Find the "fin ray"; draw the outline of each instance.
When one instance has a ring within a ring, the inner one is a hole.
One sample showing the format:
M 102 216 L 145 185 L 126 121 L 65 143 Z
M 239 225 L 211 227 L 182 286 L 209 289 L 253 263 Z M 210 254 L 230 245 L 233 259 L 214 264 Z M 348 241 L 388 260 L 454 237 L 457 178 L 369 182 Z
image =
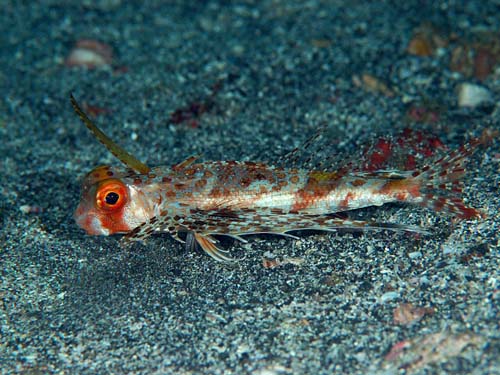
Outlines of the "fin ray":
M 129 153 L 123 148 L 110 139 L 104 132 L 95 125 L 80 107 L 71 93 L 70 95 L 70 100 L 74 110 L 86 126 L 99 141 L 116 157 L 123 163 L 135 171 L 142 174 L 147 174 L 150 172 L 150 168 L 145 164 L 140 161 L 131 154 Z
M 224 262 L 234 262 L 234 259 L 224 254 L 227 253 L 227 250 L 223 250 L 216 246 L 216 242 L 217 242 L 214 238 L 209 235 L 205 235 L 197 232 L 193 232 L 194 238 L 200 247 L 210 256 L 217 261 Z
M 439 211 L 447 212 L 452 214 L 459 218 L 466 219 L 478 218 L 482 217 L 482 213 L 477 209 L 466 206 L 462 199 L 458 194 L 461 193 L 464 186 L 463 178 L 466 172 L 465 163 L 467 158 L 471 157 L 478 149 L 480 145 L 490 142 L 497 132 L 486 130 L 481 137 L 472 139 L 464 145 L 440 158 L 431 165 L 428 165 L 415 172 L 409 181 L 414 181 L 418 183 L 420 192 L 423 198 L 420 205 Z

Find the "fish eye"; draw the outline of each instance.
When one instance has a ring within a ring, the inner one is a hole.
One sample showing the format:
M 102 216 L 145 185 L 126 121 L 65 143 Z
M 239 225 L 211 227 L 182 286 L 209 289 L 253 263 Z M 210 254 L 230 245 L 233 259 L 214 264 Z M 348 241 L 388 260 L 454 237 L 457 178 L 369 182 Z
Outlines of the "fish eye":
M 102 181 L 98 184 L 96 192 L 96 206 L 107 211 L 114 211 L 119 209 L 123 207 L 127 199 L 127 188 L 120 180 L 116 179 L 110 179 Z
M 110 192 L 106 194 L 105 198 L 105 202 L 109 205 L 115 205 L 118 201 L 120 197 L 116 192 Z

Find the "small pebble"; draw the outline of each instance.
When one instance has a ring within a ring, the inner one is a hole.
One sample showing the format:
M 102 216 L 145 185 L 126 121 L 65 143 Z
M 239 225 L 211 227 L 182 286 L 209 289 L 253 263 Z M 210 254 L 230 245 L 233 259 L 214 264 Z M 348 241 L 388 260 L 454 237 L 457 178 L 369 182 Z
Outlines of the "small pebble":
M 43 207 L 34 205 L 23 205 L 19 207 L 19 210 L 25 214 L 38 214 L 43 212 Z
M 418 251 L 413 252 L 409 253 L 409 257 L 412 259 L 418 259 L 422 257 L 422 252 Z
M 489 90 L 482 86 L 474 84 L 468 83 L 462 83 L 458 88 L 458 103 L 459 107 L 471 107 L 473 108 L 483 104 L 492 102 L 492 96 Z
M 399 298 L 399 293 L 394 291 L 390 291 L 392 292 L 387 292 L 383 294 L 380 298 L 381 302 L 383 303 L 395 300 Z

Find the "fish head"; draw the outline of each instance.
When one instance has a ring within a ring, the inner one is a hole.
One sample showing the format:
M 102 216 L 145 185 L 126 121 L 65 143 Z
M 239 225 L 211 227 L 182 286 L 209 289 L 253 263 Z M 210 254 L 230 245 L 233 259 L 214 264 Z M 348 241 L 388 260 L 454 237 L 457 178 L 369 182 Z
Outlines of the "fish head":
M 74 218 L 77 224 L 90 235 L 109 235 L 117 233 L 128 233 L 147 219 L 149 215 L 148 211 L 142 207 L 138 207 L 137 200 L 139 192 L 132 186 L 125 182 L 126 171 L 108 166 L 101 166 L 94 169 L 84 178 L 82 190 L 82 196 L 79 204 L 74 213 Z

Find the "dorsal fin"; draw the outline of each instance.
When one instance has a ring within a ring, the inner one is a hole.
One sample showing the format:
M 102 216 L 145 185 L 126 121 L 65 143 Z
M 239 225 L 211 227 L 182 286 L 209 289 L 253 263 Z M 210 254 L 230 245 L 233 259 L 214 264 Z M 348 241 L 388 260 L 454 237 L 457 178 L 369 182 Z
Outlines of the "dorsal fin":
M 128 167 L 141 174 L 147 174 L 150 172 L 150 168 L 125 150 L 113 141 L 93 123 L 80 107 L 71 93 L 70 95 L 70 99 L 74 110 L 86 126 L 99 141 L 117 158 Z
M 181 171 L 191 165 L 202 156 L 200 155 L 194 155 L 192 156 L 191 156 L 179 163 L 173 166 L 172 169 L 175 171 Z

